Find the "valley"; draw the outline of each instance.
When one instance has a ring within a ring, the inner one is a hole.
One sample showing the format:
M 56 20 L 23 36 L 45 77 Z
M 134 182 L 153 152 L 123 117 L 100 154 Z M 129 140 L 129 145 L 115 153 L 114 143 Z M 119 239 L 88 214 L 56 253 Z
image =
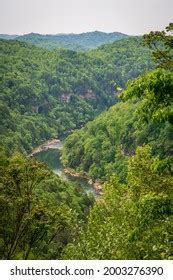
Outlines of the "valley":
M 172 204 L 173 198 L 173 101 L 172 23 L 163 31 L 152 32 L 143 36 L 129 36 L 116 32 L 110 33 L 94 32 L 56 36 L 31 33 L 20 37 L 1 35 L 0 44 L 1 55 L 0 72 L 0 164 L 0 258 L 10 260 L 44 259 L 67 260 L 120 260 L 127 259 L 148 260 L 155 259 L 170 260 L 173 256 L 172 246 L 173 214 Z

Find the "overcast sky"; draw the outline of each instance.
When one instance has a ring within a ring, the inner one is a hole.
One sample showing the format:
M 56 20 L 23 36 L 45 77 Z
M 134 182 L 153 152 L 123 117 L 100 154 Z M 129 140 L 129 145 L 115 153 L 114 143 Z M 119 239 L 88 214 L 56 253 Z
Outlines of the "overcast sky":
M 107 32 L 117 31 L 133 35 L 136 35 L 146 33 L 152 30 L 161 30 L 171 22 L 173 21 L 173 0 L 0 0 L 0 33 L 13 34 L 24 34 L 32 32 L 46 34 L 69 33 L 78 33 L 97 30 Z

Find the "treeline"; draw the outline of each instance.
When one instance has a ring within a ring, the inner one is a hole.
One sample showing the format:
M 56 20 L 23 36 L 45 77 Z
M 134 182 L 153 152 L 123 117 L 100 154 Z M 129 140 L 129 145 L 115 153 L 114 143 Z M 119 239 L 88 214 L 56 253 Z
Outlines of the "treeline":
M 23 43 L 12 41 L 0 40 L 1 60 L 1 116 L 0 121 L 1 143 L 9 154 L 16 150 L 23 153 L 30 152 L 33 147 L 52 137 L 58 137 L 65 132 L 82 126 L 87 122 L 95 117 L 98 113 L 112 105 L 117 101 L 117 93 L 118 87 L 124 88 L 128 78 L 133 78 L 137 76 L 153 66 L 150 57 L 150 51 L 143 44 L 141 38 L 131 38 L 116 42 L 89 53 L 79 53 L 67 50 L 56 50 L 52 52 Z

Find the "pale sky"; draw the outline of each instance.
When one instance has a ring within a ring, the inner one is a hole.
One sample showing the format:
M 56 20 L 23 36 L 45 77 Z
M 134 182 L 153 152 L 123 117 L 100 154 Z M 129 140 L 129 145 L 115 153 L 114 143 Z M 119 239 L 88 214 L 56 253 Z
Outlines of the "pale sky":
M 173 22 L 173 0 L 0 0 L 0 33 L 13 34 L 24 34 L 32 32 L 44 34 L 71 33 L 79 33 L 97 30 L 107 32 L 112 32 L 117 31 L 128 34 L 135 35 L 143 34 L 153 30 L 162 30 L 171 22 Z

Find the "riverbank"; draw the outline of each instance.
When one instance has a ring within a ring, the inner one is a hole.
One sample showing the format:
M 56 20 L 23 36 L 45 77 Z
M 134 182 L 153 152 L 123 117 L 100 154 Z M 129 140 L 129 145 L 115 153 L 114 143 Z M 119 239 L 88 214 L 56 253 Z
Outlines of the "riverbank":
M 62 171 L 64 171 L 64 173 L 73 177 L 76 177 L 81 178 L 87 180 L 87 183 L 93 188 L 94 188 L 97 193 L 100 194 L 102 193 L 103 185 L 100 181 L 93 181 L 93 179 L 92 179 L 85 173 L 76 172 L 76 171 L 70 168 L 66 168 Z
M 30 157 L 32 157 L 37 154 L 41 152 L 46 151 L 49 149 L 60 149 L 62 148 L 62 144 L 60 140 L 58 139 L 51 139 L 47 141 L 35 148 L 29 156 Z
M 80 173 L 70 168 L 63 168 L 63 165 L 61 168 L 62 175 L 63 173 L 74 178 L 78 178 L 82 180 L 85 180 L 86 182 L 90 187 L 90 188 L 94 189 L 97 194 L 100 195 L 102 192 L 103 183 L 99 181 L 95 181 L 89 177 L 86 173 Z M 29 157 L 38 156 L 36 155 L 43 153 L 41 152 L 46 152 L 50 149 L 57 149 L 61 150 L 63 146 L 62 142 L 58 139 L 51 139 L 47 141 L 35 148 L 29 156 Z M 47 162 L 45 161 L 44 161 L 45 163 Z M 60 158 L 59 161 L 60 163 Z

